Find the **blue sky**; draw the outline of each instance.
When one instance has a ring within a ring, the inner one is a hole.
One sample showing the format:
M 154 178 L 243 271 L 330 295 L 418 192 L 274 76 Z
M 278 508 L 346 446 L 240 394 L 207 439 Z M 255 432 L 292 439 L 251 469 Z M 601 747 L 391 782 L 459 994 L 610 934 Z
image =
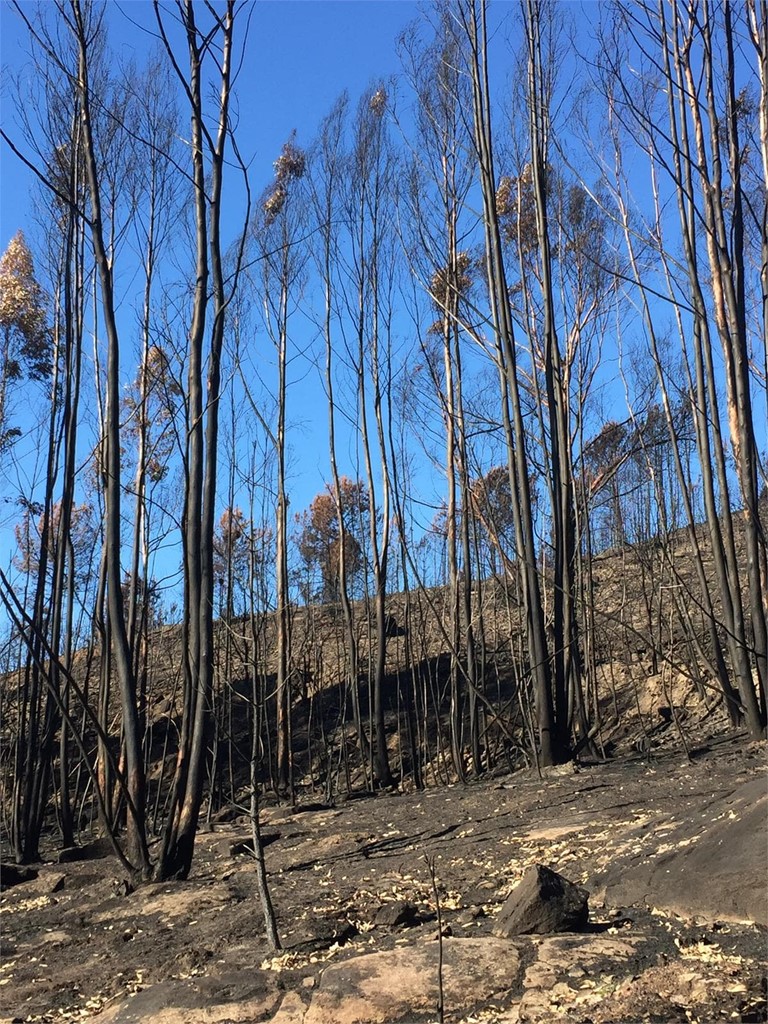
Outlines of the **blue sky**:
M 302 0 L 262 0 L 252 6 L 247 57 L 237 84 L 239 123 L 237 129 L 238 146 L 250 167 L 251 188 L 255 197 L 273 181 L 273 162 L 293 130 L 300 145 L 307 145 L 340 93 L 346 88 L 353 102 L 374 79 L 387 78 L 399 70 L 396 40 L 418 12 L 418 5 L 404 0 Z M 21 227 L 34 249 L 36 230 L 31 192 L 35 177 L 3 143 L 0 188 L 0 253 Z M 22 139 L 8 77 L 19 75 L 22 79 L 35 76 L 25 28 L 9 1 L 0 3 L 0 53 L 3 67 L 2 124 L 12 138 Z M 152 5 L 144 0 L 110 1 L 108 8 L 110 43 L 118 60 L 141 63 L 156 44 L 152 34 L 156 29 Z M 229 243 L 242 226 L 239 204 L 227 203 Z M 307 500 L 322 486 L 322 475 L 314 474 Z M 238 191 L 238 181 L 233 174 L 227 187 Z M 33 14 L 36 4 L 24 3 L 25 10 Z M 325 408 L 319 413 L 325 423 Z
M 244 155 L 252 159 L 253 184 L 258 193 L 271 179 L 271 165 L 292 129 L 296 129 L 299 139 L 307 142 L 339 93 L 346 88 L 354 99 L 374 77 L 387 77 L 400 69 L 395 41 L 418 12 L 418 5 L 407 0 L 261 0 L 253 5 L 249 42 L 250 62 L 243 67 L 239 88 L 241 121 L 238 136 Z M 154 44 L 152 37 L 138 26 L 154 27 L 152 5 L 144 0 L 109 0 L 111 43 L 121 59 L 141 58 Z M 32 212 L 28 197 L 31 174 L 3 146 L 0 203 L 0 252 L 19 228 L 24 228 Z M 24 27 L 8 0 L 0 3 L 0 55 L 5 80 L 7 71 L 23 73 L 30 60 Z M 2 122 L 9 134 L 13 131 L 15 114 L 5 81 L 1 99 Z M 25 1 L 23 7 L 31 13 L 36 5 Z
M 400 72 L 397 39 L 418 14 L 420 5 L 402 0 L 260 0 L 251 7 L 246 61 L 237 81 L 238 147 L 249 165 L 251 189 L 255 198 L 273 181 L 273 162 L 294 129 L 300 146 L 309 144 L 340 93 L 348 91 L 353 108 L 368 85 Z M 306 507 L 328 480 L 327 404 L 312 365 L 298 361 L 289 395 L 289 481 L 292 514 Z M 35 183 L 33 174 L 2 144 L 0 191 L 0 253 L 21 227 L 35 252 L 35 237 L 41 230 L 35 223 L 31 190 Z M 117 61 L 134 61 L 140 66 L 156 45 L 156 23 L 151 3 L 142 0 L 110 0 L 107 10 L 110 45 Z M 23 140 L 8 77 L 33 78 L 35 72 L 24 25 L 9 1 L 0 0 L 0 36 L 4 83 L 1 114 L 4 129 L 12 138 Z M 0 550 L 5 563 L 15 546 L 10 529 L 17 514 L 14 495 L 43 471 L 31 433 L 17 444 L 18 468 L 4 498 L 12 503 L 0 509 Z M 228 200 L 225 212 L 225 245 L 232 241 L 242 226 L 242 205 Z M 132 321 L 126 320 L 123 336 L 122 376 L 127 381 L 135 370 L 132 350 Z M 353 474 L 353 461 L 341 451 L 342 472 Z M 229 176 L 229 195 L 240 191 L 236 175 Z M 271 356 L 269 343 L 262 338 L 259 343 L 267 359 Z M 220 486 L 224 494 L 226 470 L 222 464 Z M 32 17 L 36 4 L 24 3 L 24 8 Z
M 310 143 L 341 91 L 349 92 L 352 109 L 369 84 L 400 73 L 397 39 L 422 12 L 432 6 L 399 0 L 260 0 L 249 7 L 250 23 L 247 57 L 237 83 L 238 146 L 250 169 L 251 188 L 256 198 L 273 179 L 273 162 L 294 129 L 300 146 Z M 289 394 L 289 451 L 291 511 L 303 510 L 328 481 L 327 405 L 315 369 L 308 360 L 296 360 L 293 385 Z M 111 46 L 118 61 L 141 64 L 156 44 L 154 13 L 148 0 L 109 0 L 107 7 Z M 19 227 L 26 232 L 34 251 L 36 228 L 29 193 L 34 179 L 12 153 L 2 145 L 0 171 L 0 253 Z M 5 131 L 15 138 L 22 139 L 8 78 L 34 75 L 24 27 L 8 0 L 0 0 L 0 57 L 4 69 L 0 112 Z M 514 17 L 519 8 L 516 2 L 501 0 L 491 5 L 492 39 L 491 75 L 495 102 L 509 112 L 506 92 L 515 44 Z M 617 382 L 617 346 L 609 330 L 602 355 L 601 376 L 607 380 L 604 415 L 625 418 L 623 386 Z M 596 17 L 601 9 L 596 3 L 561 4 L 580 49 L 588 51 Z M 577 103 L 578 89 L 572 88 L 573 56 L 566 50 L 560 69 L 563 107 L 558 112 L 562 140 L 576 139 L 568 120 L 571 103 Z M 422 527 L 432 518 L 432 503 L 440 500 L 444 481 L 422 452 L 418 485 L 424 502 Z M 242 225 L 235 175 L 229 175 L 225 246 L 233 240 Z M 131 341 L 132 323 L 128 323 L 124 332 L 123 381 L 135 372 Z M 571 155 L 593 185 L 598 170 L 578 144 Z M 0 507 L 0 558 L 8 547 L 8 511 Z M 341 471 L 352 475 L 360 470 L 340 440 Z M 645 166 L 637 167 L 638 194 L 641 204 L 649 199 Z M 262 337 L 253 342 L 263 366 L 270 360 L 270 344 Z M 640 340 L 643 326 L 632 317 L 626 340 Z M 395 327 L 403 339 L 413 337 L 413 324 L 401 321 Z M 515 124 L 514 114 L 498 120 L 496 141 L 503 152 L 502 120 Z M 35 461 L 34 440 L 29 440 L 25 456 L 32 472 Z M 304 320 L 305 339 L 310 339 L 314 329 Z M 500 156 L 497 173 L 509 172 Z M 25 2 L 24 9 L 32 13 L 37 5 Z M 171 0 L 163 0 L 163 6 L 172 9 Z M 436 441 L 437 460 L 443 456 Z M 410 439 L 416 448 L 422 438 Z

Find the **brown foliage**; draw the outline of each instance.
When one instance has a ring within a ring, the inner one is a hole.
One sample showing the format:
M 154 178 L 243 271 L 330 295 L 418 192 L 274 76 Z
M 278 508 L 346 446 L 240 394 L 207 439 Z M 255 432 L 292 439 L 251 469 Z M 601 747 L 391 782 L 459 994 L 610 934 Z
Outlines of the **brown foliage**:
M 22 231 L 17 231 L 0 260 L 0 328 L 9 335 L 15 335 L 19 343 L 18 353 L 20 358 L 27 366 L 30 377 L 34 379 L 43 379 L 50 374 L 52 354 L 50 333 L 47 326 L 46 297 L 35 276 L 33 259 Z M 20 369 L 16 363 L 13 376 L 20 376 Z
M 359 577 L 364 568 L 363 548 L 364 524 L 369 510 L 368 495 L 362 481 L 353 481 L 344 476 L 339 480 L 339 504 L 330 488 L 317 495 L 306 512 L 297 517 L 299 526 L 298 545 L 301 556 L 308 568 L 317 572 L 320 580 L 317 596 L 322 600 L 335 600 L 339 595 L 342 533 L 340 518 L 343 523 L 343 537 L 346 574 L 350 583 Z

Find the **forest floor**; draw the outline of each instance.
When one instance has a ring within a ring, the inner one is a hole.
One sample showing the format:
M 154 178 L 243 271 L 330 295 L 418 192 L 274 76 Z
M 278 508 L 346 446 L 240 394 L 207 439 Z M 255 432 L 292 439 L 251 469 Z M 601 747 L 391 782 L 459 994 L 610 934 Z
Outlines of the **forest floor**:
M 277 1024 L 437 1021 L 439 951 L 442 946 L 444 1019 L 449 1022 L 586 1022 L 766 1021 L 766 939 L 768 932 L 768 797 L 766 745 L 723 734 L 687 756 L 671 745 L 648 758 L 626 754 L 610 762 L 507 774 L 469 784 L 347 800 L 332 807 L 313 804 L 263 809 L 265 853 L 284 951 L 274 955 L 267 948 L 246 817 L 218 823 L 198 838 L 192 875 L 184 882 L 146 884 L 130 893 L 114 860 L 97 843 L 74 862 L 37 864 L 37 877 L 0 893 L 0 1019 L 11 1021 L 99 1020 L 99 1024 L 214 1024 L 273 1021 Z M 590 927 L 582 935 L 494 937 L 494 918 L 527 867 L 541 862 L 590 890 Z M 442 915 L 442 942 L 438 942 L 434 895 L 425 857 L 433 859 Z

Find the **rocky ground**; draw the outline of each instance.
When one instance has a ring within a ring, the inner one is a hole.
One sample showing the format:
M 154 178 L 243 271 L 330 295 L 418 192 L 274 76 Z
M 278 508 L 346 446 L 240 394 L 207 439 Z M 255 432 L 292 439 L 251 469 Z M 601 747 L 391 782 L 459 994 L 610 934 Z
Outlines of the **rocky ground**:
M 351 800 L 331 808 L 315 805 L 264 809 L 265 851 L 284 950 L 276 955 L 267 948 L 245 818 L 222 822 L 199 838 L 193 874 L 185 883 L 149 884 L 129 893 L 117 865 L 97 843 L 81 861 L 37 865 L 37 877 L 0 892 L 0 1016 L 9 1021 L 97 1020 L 101 1023 L 214 1024 L 273 1021 L 277 1024 L 350 1024 L 354 1022 L 437 1021 L 441 989 L 446 1022 L 567 1022 L 578 1023 L 766 1021 L 766 937 L 768 933 L 768 792 L 765 745 L 724 736 L 688 757 L 676 750 L 537 774 L 533 769 L 468 785 Z M 500 937 L 493 932 L 501 907 L 531 864 L 544 864 L 590 890 L 590 924 L 579 934 Z M 433 861 L 443 923 L 439 942 L 435 898 L 426 858 Z

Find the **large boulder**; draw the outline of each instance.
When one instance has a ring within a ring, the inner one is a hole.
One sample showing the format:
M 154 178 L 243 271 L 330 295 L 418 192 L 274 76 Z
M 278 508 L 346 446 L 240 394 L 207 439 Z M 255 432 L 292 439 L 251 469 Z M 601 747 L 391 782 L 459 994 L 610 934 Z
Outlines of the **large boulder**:
M 174 979 L 151 985 L 99 1016 L 99 1021 L 105 1024 L 206 1024 L 232 1024 L 233 1020 L 244 1021 L 269 1019 L 279 1007 L 282 997 L 275 977 L 266 972 L 248 970 L 225 975 L 181 980 Z
M 435 1018 L 438 999 L 438 942 L 430 941 L 357 957 L 325 968 L 320 984 L 303 1019 L 303 1024 L 379 1024 L 407 1019 Z M 520 957 L 516 946 L 506 941 L 490 939 L 447 939 L 443 941 L 443 991 L 446 1007 L 458 1018 L 492 1002 L 508 1000 L 520 977 Z
M 589 893 L 554 871 L 537 863 L 529 868 L 518 885 L 501 908 L 494 925 L 494 934 L 501 937 L 529 934 L 545 934 L 583 931 L 588 922 L 588 903 Z
M 715 800 L 678 822 L 669 821 L 663 850 L 641 851 L 630 858 L 621 857 L 592 879 L 591 886 L 609 905 L 625 907 L 640 903 L 675 913 L 682 917 L 704 916 L 715 919 L 750 921 L 768 928 L 768 886 L 765 881 L 768 868 L 768 782 L 762 777 L 743 784 L 730 794 Z

